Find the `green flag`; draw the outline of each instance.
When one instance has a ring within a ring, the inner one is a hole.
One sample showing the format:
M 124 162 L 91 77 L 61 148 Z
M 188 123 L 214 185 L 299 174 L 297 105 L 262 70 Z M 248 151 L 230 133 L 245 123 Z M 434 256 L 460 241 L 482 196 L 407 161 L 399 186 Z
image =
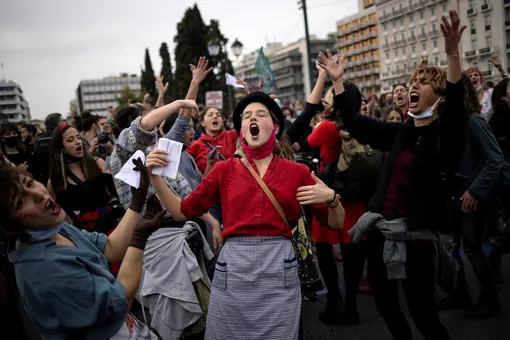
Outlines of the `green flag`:
M 272 92 L 276 93 L 276 85 L 274 73 L 271 71 L 269 59 L 264 55 L 263 48 L 260 48 L 258 57 L 256 63 L 255 68 L 258 78 L 262 80 L 263 82 L 262 88 L 265 93 L 270 93 Z

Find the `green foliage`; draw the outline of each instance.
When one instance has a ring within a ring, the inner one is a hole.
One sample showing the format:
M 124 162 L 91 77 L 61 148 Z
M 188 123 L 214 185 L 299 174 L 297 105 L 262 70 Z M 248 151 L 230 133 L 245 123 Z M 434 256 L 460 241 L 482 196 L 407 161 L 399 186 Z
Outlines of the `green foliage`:
M 165 104 L 172 102 L 175 98 L 175 87 L 174 89 L 175 84 L 172 71 L 170 55 L 169 53 L 167 44 L 164 41 L 161 45 L 159 52 L 162 59 L 162 66 L 160 75 L 164 77 L 163 82 L 164 84 L 167 83 L 169 84 L 168 89 L 166 93 L 164 98 Z
M 150 93 L 153 100 L 155 103 L 156 98 L 155 77 L 148 49 L 145 49 L 145 67 L 142 71 L 141 78 L 141 86 L 142 90 L 146 93 Z
M 175 77 L 175 94 L 176 98 L 184 98 L 187 92 L 192 76 L 189 66 L 191 64 L 196 65 L 200 56 L 210 57 L 207 49 L 208 41 L 208 26 L 204 23 L 196 3 L 194 6 L 186 10 L 182 19 L 177 25 L 177 33 L 174 39 L 175 45 L 175 60 L 176 64 Z M 199 89 L 197 101 L 203 103 L 206 90 L 207 91 L 218 89 L 218 83 L 212 71 L 202 83 Z M 210 66 L 215 65 L 210 63 Z
M 126 105 L 131 103 L 132 102 L 140 102 L 140 104 L 143 100 L 143 93 L 134 91 L 128 86 L 125 86 L 122 90 L 120 96 L 116 98 L 117 102 L 121 105 Z

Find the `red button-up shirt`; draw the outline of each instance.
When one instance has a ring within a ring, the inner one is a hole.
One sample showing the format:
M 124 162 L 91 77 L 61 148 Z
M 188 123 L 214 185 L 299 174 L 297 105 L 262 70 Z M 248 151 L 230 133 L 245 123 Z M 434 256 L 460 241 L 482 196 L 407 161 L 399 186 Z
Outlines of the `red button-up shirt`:
M 228 131 L 224 130 L 216 136 L 212 137 L 204 133 L 201 136 L 198 140 L 194 141 L 186 151 L 187 152 L 192 155 L 199 170 L 204 174 L 207 166 L 207 157 L 211 150 L 205 142 L 209 143 L 212 147 L 219 146 L 223 146 L 217 151 L 226 159 L 232 158 L 236 150 L 238 137 L 237 132 L 233 130 Z
M 291 237 L 291 229 L 286 226 L 277 211 L 256 180 L 239 158 L 235 157 L 217 164 L 189 196 L 182 200 L 181 211 L 188 219 L 203 215 L 217 202 L 221 202 L 223 222 L 223 237 L 236 236 L 280 236 Z M 307 168 L 303 165 L 274 156 L 263 178 L 264 181 L 284 210 L 290 226 L 294 227 L 300 217 L 301 209 L 296 197 L 298 187 L 315 184 Z M 313 215 L 324 225 L 328 225 L 328 209 L 326 204 L 312 206 Z M 251 159 L 250 164 L 258 172 L 257 168 Z

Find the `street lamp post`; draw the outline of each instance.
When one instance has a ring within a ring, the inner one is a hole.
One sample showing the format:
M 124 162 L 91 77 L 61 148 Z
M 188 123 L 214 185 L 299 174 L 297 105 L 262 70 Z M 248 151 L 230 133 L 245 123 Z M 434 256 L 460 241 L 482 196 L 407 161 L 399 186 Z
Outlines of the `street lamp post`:
M 212 40 L 208 45 L 208 51 L 211 56 L 215 57 L 219 55 L 221 49 L 226 52 L 226 48 L 222 42 L 218 40 Z M 236 38 L 234 42 L 231 46 L 232 52 L 237 59 L 242 53 L 243 45 Z M 231 93 L 231 87 L 227 86 L 228 95 L 229 99 L 229 110 L 232 114 L 234 105 L 233 101 L 233 97 Z M 226 66 L 227 63 L 227 53 L 225 53 L 225 57 L 223 61 Z

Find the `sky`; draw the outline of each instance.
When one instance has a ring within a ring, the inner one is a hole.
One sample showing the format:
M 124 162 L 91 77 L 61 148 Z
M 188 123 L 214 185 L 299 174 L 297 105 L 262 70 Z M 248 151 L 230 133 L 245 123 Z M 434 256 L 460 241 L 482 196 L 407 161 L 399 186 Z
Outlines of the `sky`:
M 43 119 L 48 113 L 59 112 L 67 116 L 70 101 L 75 98 L 75 92 L 80 80 L 101 78 L 126 72 L 139 74 L 146 48 L 149 48 L 154 71 L 159 74 L 161 67 L 159 48 L 162 42 L 168 42 L 174 68 L 173 51 L 177 23 L 182 19 L 185 9 L 197 3 L 206 24 L 212 19 L 219 19 L 221 32 L 229 39 L 229 47 L 236 38 L 244 45 L 244 52 L 254 51 L 269 42 L 291 43 L 304 36 L 304 24 L 303 17 L 296 0 L 258 0 L 254 1 L 238 0 L 148 0 L 144 1 L 126 0 L 96 0 L 80 1 L 58 0 L 32 0 L 14 1 L 0 1 L 0 58 L 4 66 L 3 76 L 20 84 L 31 109 L 32 119 Z M 325 38 L 328 32 L 336 32 L 336 21 L 357 12 L 357 0 L 308 0 L 309 33 Z

